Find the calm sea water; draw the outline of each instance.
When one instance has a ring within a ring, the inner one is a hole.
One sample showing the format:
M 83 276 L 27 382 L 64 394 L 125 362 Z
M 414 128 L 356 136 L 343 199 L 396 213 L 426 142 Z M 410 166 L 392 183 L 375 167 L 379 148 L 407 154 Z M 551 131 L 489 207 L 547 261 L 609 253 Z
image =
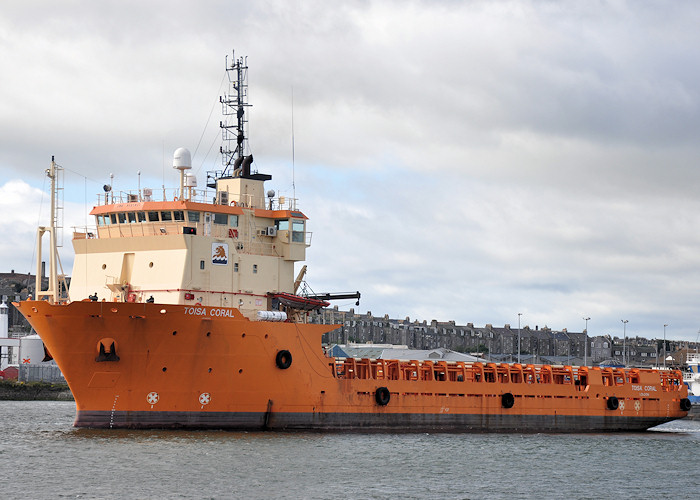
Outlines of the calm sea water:
M 73 402 L 0 402 L 0 498 L 307 498 L 311 499 L 342 498 L 444 498 L 467 499 L 490 498 L 680 498 L 697 496 L 700 449 L 700 421 L 677 421 L 644 433 L 595 435 L 445 434 L 354 434 L 147 431 L 85 430 L 71 427 L 75 408 Z

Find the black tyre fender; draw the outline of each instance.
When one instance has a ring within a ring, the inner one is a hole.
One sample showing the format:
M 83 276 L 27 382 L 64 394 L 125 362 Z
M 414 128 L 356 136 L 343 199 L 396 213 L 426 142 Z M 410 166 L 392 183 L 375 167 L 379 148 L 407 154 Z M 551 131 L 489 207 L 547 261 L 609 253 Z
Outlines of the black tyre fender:
M 687 398 L 682 398 L 680 402 L 680 407 L 681 411 L 688 411 L 692 408 L 692 404 L 690 400 Z
M 515 402 L 515 401 L 514 397 L 512 393 L 504 393 L 501 397 L 501 401 L 503 408 L 509 409 L 513 407 Z
M 281 350 L 277 352 L 275 360 L 277 367 L 281 369 L 286 369 L 290 367 L 292 363 L 292 356 L 289 350 Z
M 387 387 L 378 387 L 375 392 L 375 399 L 378 405 L 385 406 L 389 403 L 390 399 L 390 393 Z
M 608 397 L 606 405 L 607 409 L 612 410 L 617 410 L 619 406 L 619 402 L 618 398 L 614 396 L 609 396 L 611 397 Z

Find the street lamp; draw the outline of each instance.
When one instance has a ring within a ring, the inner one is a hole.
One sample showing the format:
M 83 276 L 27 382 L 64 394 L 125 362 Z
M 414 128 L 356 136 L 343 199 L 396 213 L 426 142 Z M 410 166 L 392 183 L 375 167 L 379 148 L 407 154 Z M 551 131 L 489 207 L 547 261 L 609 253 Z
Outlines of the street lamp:
M 521 317 L 522 313 L 518 313 L 518 362 L 520 365 L 521 361 Z
M 623 324 L 623 363 L 626 367 L 627 366 L 626 357 L 626 325 L 628 322 L 628 320 L 620 320 Z
M 587 324 L 590 319 L 590 317 L 584 317 L 586 318 L 582 318 L 586 323 L 585 322 L 584 339 L 584 366 L 587 366 L 587 347 L 588 343 L 587 328 Z
M 664 329 L 664 333 L 663 348 L 663 367 L 665 370 L 666 366 L 666 327 L 670 325 L 667 324 L 665 324 L 663 325 Z

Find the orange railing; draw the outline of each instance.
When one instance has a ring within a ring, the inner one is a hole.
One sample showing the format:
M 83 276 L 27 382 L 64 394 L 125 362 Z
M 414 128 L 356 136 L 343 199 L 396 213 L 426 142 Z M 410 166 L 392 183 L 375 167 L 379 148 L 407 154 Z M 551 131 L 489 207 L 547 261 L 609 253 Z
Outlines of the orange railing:
M 543 384 L 574 385 L 581 391 L 589 382 L 590 371 L 599 371 L 604 386 L 617 386 L 639 383 L 641 369 L 631 369 L 542 365 L 529 365 L 501 363 L 427 361 L 407 361 L 359 358 L 332 358 L 329 364 L 334 377 L 341 379 L 367 379 L 382 380 L 475 382 L 519 384 Z M 682 375 L 680 371 L 648 370 L 659 374 L 663 391 L 679 391 L 682 384 Z

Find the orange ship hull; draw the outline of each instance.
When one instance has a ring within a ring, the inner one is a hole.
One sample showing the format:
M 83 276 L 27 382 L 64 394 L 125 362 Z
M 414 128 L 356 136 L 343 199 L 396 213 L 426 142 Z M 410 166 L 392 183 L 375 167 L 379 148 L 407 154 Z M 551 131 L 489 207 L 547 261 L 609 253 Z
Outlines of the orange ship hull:
M 27 301 L 16 304 L 40 336 L 62 371 L 74 395 L 77 407 L 76 426 L 114 428 L 188 428 L 427 431 L 597 432 L 643 430 L 687 415 L 689 404 L 680 371 L 630 370 L 479 363 L 337 359 L 325 356 L 320 336 L 338 326 L 250 321 L 233 308 L 112 302 L 75 302 L 65 305 L 52 305 L 44 301 Z

